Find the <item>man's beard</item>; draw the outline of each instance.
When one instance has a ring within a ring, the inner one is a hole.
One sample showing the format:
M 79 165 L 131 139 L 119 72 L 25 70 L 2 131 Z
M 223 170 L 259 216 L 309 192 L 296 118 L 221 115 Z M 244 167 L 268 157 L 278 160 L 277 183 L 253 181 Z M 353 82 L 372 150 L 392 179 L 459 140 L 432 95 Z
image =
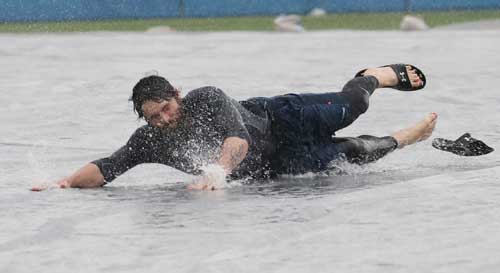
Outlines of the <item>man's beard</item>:
M 178 106 L 177 110 L 175 114 L 172 118 L 170 122 L 166 123 L 163 127 L 163 129 L 173 129 L 177 127 L 182 122 L 183 114 L 182 107 L 182 103 L 180 98 L 177 98 L 175 99 L 178 105 Z
M 181 121 L 180 119 L 182 118 L 181 112 L 179 109 L 175 114 L 175 115 L 171 120 L 171 121 L 166 124 L 165 124 L 164 128 L 173 129 L 177 127 Z

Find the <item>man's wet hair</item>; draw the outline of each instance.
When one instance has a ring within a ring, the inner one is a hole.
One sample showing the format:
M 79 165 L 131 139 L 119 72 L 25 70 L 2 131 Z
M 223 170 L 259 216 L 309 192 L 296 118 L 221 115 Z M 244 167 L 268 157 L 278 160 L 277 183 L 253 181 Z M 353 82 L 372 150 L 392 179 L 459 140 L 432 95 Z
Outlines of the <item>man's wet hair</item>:
M 152 75 L 143 78 L 134 86 L 132 95 L 129 100 L 133 102 L 134 111 L 136 112 L 139 118 L 143 118 L 144 114 L 142 109 L 142 105 L 149 100 L 157 102 L 164 100 L 168 100 L 176 97 L 177 91 L 166 79 L 160 76 Z

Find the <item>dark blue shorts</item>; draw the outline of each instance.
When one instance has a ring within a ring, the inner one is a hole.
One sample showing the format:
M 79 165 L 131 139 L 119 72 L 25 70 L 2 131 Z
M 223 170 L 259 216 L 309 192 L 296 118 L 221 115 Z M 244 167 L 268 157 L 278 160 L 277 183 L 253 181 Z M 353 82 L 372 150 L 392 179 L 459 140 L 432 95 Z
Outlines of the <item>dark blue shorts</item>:
M 374 161 L 382 157 L 397 147 L 397 141 L 390 136 L 381 138 L 370 136 L 351 137 L 341 138 L 334 137 L 337 131 L 348 126 L 368 109 L 370 96 L 378 86 L 378 81 L 374 76 L 355 78 L 346 83 L 341 92 L 334 92 L 314 94 L 290 94 L 269 98 L 268 108 L 272 121 L 271 126 L 276 150 L 271 159 L 271 168 L 277 173 L 295 174 L 309 172 L 316 172 L 326 170 L 332 160 L 341 159 L 346 159 L 350 162 L 362 164 Z
M 355 111 L 350 102 L 342 93 L 306 94 L 288 94 L 271 98 L 270 107 L 272 122 L 272 132 L 276 145 L 276 153 L 271 161 L 272 168 L 279 173 L 289 173 L 293 174 L 325 170 L 331 161 L 336 159 L 341 155 L 332 139 L 337 131 L 350 125 L 361 113 Z

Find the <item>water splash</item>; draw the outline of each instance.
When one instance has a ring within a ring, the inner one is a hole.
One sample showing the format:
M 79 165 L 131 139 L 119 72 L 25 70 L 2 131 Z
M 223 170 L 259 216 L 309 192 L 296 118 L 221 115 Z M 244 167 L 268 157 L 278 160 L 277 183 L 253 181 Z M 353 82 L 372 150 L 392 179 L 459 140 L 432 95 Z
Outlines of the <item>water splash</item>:
M 350 163 L 344 160 L 334 160 L 328 164 L 328 166 L 326 170 L 319 172 L 309 172 L 301 174 L 284 174 L 280 175 L 280 178 L 293 179 L 295 178 L 300 179 L 304 178 L 308 179 L 312 178 L 323 177 L 339 176 L 344 175 L 362 175 L 371 173 L 376 172 L 376 168 L 371 167 L 372 164 L 361 165 L 355 164 Z
M 214 187 L 217 189 L 225 188 L 229 185 L 226 181 L 226 175 L 225 171 L 220 165 L 214 164 L 211 164 L 203 166 L 199 169 L 203 170 L 204 174 L 200 178 L 201 181 L 197 181 L 200 182 L 204 182 L 209 183 Z

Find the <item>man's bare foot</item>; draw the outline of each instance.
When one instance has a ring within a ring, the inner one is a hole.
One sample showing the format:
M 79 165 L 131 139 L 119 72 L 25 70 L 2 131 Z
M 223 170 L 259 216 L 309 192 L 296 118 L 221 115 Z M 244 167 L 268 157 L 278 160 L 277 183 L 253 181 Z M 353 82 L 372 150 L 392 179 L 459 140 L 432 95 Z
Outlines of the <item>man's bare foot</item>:
M 378 88 L 392 87 L 398 84 L 398 79 L 396 74 L 394 70 L 390 67 L 379 67 L 377 68 L 370 68 L 366 70 L 363 74 L 365 76 L 371 75 L 376 77 L 379 82 Z M 406 70 L 409 78 L 411 82 L 411 86 L 414 87 L 422 86 L 424 83 L 417 74 L 417 72 L 410 66 L 406 66 Z
M 402 148 L 408 145 L 410 145 L 420 141 L 422 141 L 430 137 L 435 127 L 437 120 L 437 113 L 430 113 L 422 120 L 413 126 L 396 132 L 392 135 L 396 140 L 398 144 L 398 148 Z

